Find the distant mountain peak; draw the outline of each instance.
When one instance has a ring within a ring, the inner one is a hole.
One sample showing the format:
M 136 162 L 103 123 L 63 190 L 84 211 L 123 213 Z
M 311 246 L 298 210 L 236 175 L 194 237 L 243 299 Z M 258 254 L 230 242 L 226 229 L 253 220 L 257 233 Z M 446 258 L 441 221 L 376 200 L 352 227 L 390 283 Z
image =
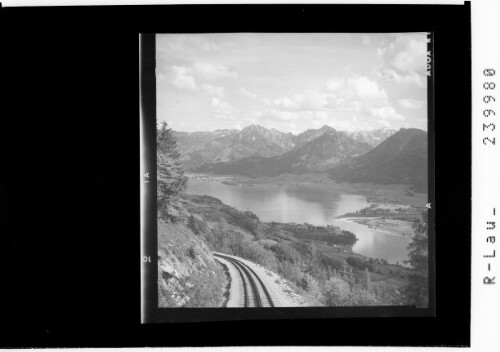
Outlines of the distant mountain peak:
M 367 143 L 373 147 L 377 146 L 395 133 L 397 132 L 397 130 L 384 127 L 376 129 L 370 130 L 361 130 L 350 132 L 345 132 L 346 135 L 356 140 L 361 141 Z
M 339 134 L 339 132 L 338 132 L 334 129 L 328 129 L 319 137 L 326 136 L 335 136 Z
M 408 184 L 413 185 L 415 189 L 422 192 L 426 192 L 427 184 L 427 132 L 416 128 L 402 128 L 394 133 L 377 146 L 368 152 L 353 159 L 348 162 L 337 166 L 331 170 L 331 177 L 340 182 L 367 182 L 385 184 Z
M 254 124 L 252 124 L 245 127 L 241 130 L 241 132 L 248 131 L 261 131 L 268 130 L 268 129 L 262 126 Z
M 209 132 L 176 132 L 177 139 L 181 154 L 181 159 L 185 168 L 189 170 L 195 169 L 202 165 L 218 163 L 232 163 L 250 157 L 274 158 L 299 149 L 308 144 L 307 151 L 299 156 L 303 159 L 293 161 L 293 169 L 316 169 L 329 167 L 342 160 L 354 157 L 375 147 L 397 131 L 392 129 L 383 128 L 366 131 L 349 132 L 339 131 L 326 124 L 317 129 L 309 129 L 297 135 L 282 132 L 274 128 L 267 128 L 257 124 L 251 124 L 240 130 L 236 129 L 221 129 Z M 317 143 L 309 143 L 317 139 Z M 287 156 L 283 162 L 289 160 Z M 340 153 L 335 149 L 340 148 Z M 402 131 L 403 135 L 408 132 Z M 328 154 L 332 158 L 327 158 Z
M 318 132 L 331 131 L 337 131 L 334 128 L 325 124 L 321 127 L 317 129 L 308 129 L 305 131 L 301 133 L 301 134 Z
M 326 125 L 324 125 L 318 130 L 331 130 L 335 131 L 336 130 L 332 127 L 325 124 Z

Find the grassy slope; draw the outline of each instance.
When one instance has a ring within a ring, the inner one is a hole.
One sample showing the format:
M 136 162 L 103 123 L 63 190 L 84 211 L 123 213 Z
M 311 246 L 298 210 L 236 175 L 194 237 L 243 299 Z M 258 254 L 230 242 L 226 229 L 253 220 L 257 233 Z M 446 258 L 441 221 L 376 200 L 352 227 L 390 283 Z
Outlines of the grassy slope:
M 159 307 L 221 307 L 224 302 L 224 288 L 226 284 L 226 277 L 220 265 L 215 261 L 211 252 L 203 241 L 192 233 L 184 224 L 165 223 L 159 220 L 158 225 L 158 275 Z

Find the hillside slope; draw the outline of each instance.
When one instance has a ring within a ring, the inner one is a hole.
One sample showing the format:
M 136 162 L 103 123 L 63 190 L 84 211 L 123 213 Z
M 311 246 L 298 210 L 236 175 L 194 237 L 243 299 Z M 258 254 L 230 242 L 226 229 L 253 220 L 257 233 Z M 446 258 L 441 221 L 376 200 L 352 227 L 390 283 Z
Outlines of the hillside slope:
M 370 145 L 363 142 L 358 142 L 342 133 L 332 129 L 326 131 L 317 138 L 310 141 L 298 148 L 286 153 L 279 158 L 279 162 L 283 165 L 285 171 L 288 167 L 291 172 L 321 171 L 330 168 L 340 162 L 362 154 L 371 149 Z
M 158 287 L 159 307 L 221 307 L 224 302 L 224 290 L 227 284 L 227 278 L 221 266 L 215 260 L 212 253 L 204 242 L 183 224 L 165 223 L 159 220 L 158 225 Z
M 368 152 L 343 164 L 337 166 L 331 170 L 331 177 L 340 182 L 367 182 L 385 184 L 409 184 L 414 186 L 415 190 L 423 192 L 427 192 L 427 133 L 422 130 L 411 128 L 413 129 L 401 129 L 375 148 Z
M 392 305 L 401 303 L 401 296 L 395 291 L 394 284 L 399 289 L 405 285 L 406 270 L 390 264 L 377 264 L 375 273 L 375 261 L 352 252 L 352 247 L 357 241 L 355 234 L 335 226 L 317 226 L 309 224 L 281 223 L 272 222 L 268 223 L 261 222 L 257 216 L 249 211 L 242 211 L 224 204 L 217 198 L 200 195 L 188 195 L 189 211 L 192 215 L 190 229 L 205 241 L 212 251 L 243 258 L 262 268 L 262 276 L 271 278 L 274 282 L 278 281 L 281 287 L 278 291 L 287 291 L 299 305 L 317 306 L 348 305 Z M 366 267 L 371 271 L 371 276 L 378 290 L 366 290 L 367 278 Z M 395 283 L 386 281 L 389 271 L 398 270 L 401 276 Z M 356 281 L 355 285 L 347 284 Z

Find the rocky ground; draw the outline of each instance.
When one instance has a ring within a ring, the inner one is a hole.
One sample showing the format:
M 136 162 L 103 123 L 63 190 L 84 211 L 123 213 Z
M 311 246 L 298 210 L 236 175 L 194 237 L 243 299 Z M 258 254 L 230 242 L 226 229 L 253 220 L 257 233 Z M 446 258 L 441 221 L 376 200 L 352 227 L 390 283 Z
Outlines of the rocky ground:
M 158 227 L 158 277 L 159 307 L 222 307 L 225 301 L 224 290 L 227 285 L 227 279 L 222 267 L 215 260 L 212 253 L 204 242 L 194 234 L 184 224 L 164 223 L 159 220 Z

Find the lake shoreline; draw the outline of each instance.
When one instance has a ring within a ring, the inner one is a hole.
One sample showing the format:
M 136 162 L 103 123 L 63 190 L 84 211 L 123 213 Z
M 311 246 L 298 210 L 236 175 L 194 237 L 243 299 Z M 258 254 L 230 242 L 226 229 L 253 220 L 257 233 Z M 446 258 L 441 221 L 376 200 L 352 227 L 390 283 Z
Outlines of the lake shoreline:
M 353 232 L 358 240 L 351 248 L 340 249 L 368 258 L 381 258 L 393 263 L 402 262 L 408 258 L 407 248 L 411 237 L 404 235 L 410 227 L 410 223 L 391 224 L 390 221 L 382 221 L 378 219 L 357 219 L 357 216 L 350 216 L 348 221 L 342 215 L 352 213 L 369 207 L 374 204 L 381 207 L 409 207 L 416 204 L 424 204 L 424 196 L 411 197 L 406 193 L 409 189 L 400 185 L 393 188 L 386 186 L 339 184 L 332 180 L 325 178 L 325 174 L 293 175 L 282 175 L 278 177 L 253 179 L 228 175 L 189 174 L 189 193 L 204 194 L 215 197 L 234 208 L 253 212 L 264 222 L 311 224 L 318 226 L 339 226 L 343 230 Z M 413 201 L 406 202 L 406 198 L 413 198 Z
M 374 217 L 339 217 L 339 219 L 352 222 L 359 224 L 365 225 L 378 231 L 384 232 L 390 235 L 403 237 L 407 238 L 412 236 L 411 234 L 407 234 L 394 231 L 392 227 L 386 223 L 391 219 L 386 219 Z M 379 221 L 382 223 L 376 224 L 370 223 L 373 221 Z
M 252 187 L 256 185 L 285 186 L 302 185 L 333 188 L 337 190 L 341 193 L 365 196 L 369 203 L 390 204 L 397 205 L 412 206 L 423 209 L 428 202 L 427 194 L 412 191 L 410 186 L 401 184 L 393 185 L 362 183 L 339 183 L 328 177 L 330 176 L 326 173 L 284 174 L 280 176 L 252 178 L 244 176 L 234 175 L 219 175 L 207 173 L 200 174 L 196 173 L 186 173 L 189 179 L 194 179 L 205 178 L 211 182 L 216 182 L 233 185 L 241 187 Z

